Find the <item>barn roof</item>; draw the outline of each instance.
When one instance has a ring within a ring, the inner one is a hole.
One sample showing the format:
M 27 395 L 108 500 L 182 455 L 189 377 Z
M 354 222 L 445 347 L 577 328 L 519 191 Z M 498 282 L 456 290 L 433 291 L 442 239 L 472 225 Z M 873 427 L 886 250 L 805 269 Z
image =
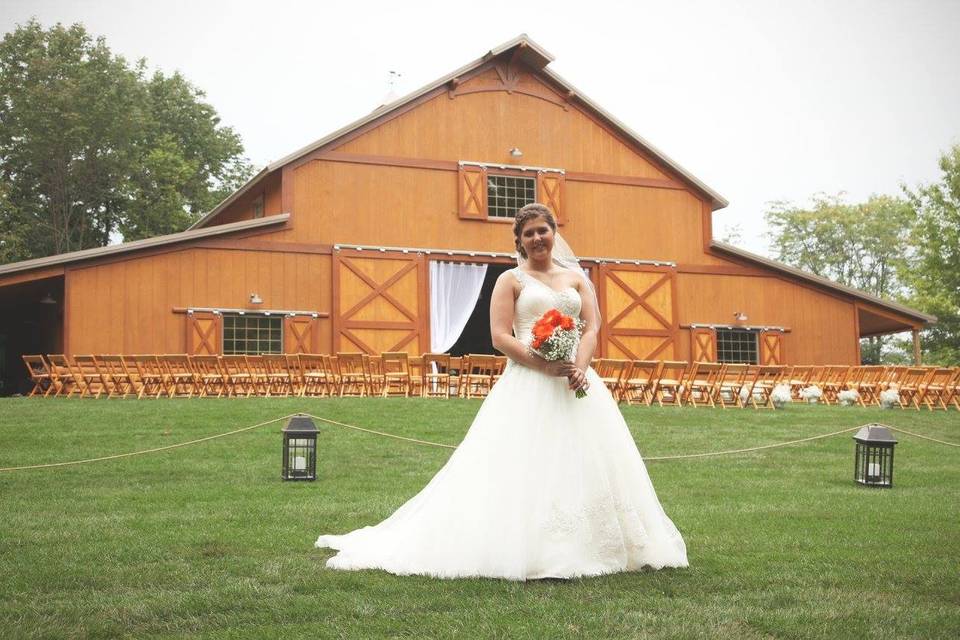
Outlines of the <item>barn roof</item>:
M 459 77 L 469 73 L 494 58 L 513 51 L 531 68 L 540 72 L 561 88 L 584 108 L 601 119 L 617 132 L 674 171 L 691 186 L 709 199 L 714 210 L 727 207 L 728 201 L 664 153 L 591 100 L 578 89 L 559 75 L 546 67 L 555 58 L 525 34 L 521 35 L 492 49 L 481 57 L 393 102 L 381 106 L 365 116 L 330 134 L 268 165 L 235 192 L 189 228 L 201 227 L 250 189 L 266 175 L 323 147 L 334 144 L 337 140 L 368 124 L 397 110 Z
M 781 272 L 817 285 L 828 288 L 869 303 L 904 315 L 924 323 L 937 323 L 936 317 L 911 308 L 835 282 L 830 280 L 790 266 L 784 263 L 764 257 L 723 242 L 713 240 L 709 246 L 714 249 L 734 257 L 740 258 L 766 268 Z
M 55 266 L 161 246 L 174 244 L 197 239 L 270 226 L 282 223 L 289 219 L 289 214 L 283 213 L 251 220 L 247 220 L 153 237 L 140 240 L 76 251 L 12 263 L 0 266 L 0 276 L 32 270 Z

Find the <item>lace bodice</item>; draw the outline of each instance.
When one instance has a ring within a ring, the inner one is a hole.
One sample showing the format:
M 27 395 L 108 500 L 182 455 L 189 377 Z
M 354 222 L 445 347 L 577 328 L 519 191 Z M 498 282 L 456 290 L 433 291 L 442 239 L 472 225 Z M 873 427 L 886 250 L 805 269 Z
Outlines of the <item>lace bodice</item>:
M 550 308 L 556 308 L 563 314 L 578 318 L 580 314 L 582 301 L 579 293 L 574 287 L 569 287 L 559 290 L 555 290 L 539 280 L 517 268 L 510 270 L 520 283 L 522 287 L 520 294 L 515 303 L 515 309 L 513 327 L 515 336 L 522 342 L 529 343 L 532 335 L 532 328 L 536 321 Z

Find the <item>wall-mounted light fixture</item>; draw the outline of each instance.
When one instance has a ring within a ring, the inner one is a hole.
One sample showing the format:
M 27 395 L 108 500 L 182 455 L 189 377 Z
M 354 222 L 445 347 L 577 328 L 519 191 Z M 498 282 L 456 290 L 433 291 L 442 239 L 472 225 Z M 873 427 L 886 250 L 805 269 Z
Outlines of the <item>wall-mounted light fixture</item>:
M 739 322 L 745 322 L 748 318 L 748 316 L 744 313 L 740 311 L 738 311 L 734 313 L 734 315 L 735 319 Z
M 513 157 L 518 158 L 523 156 L 523 152 L 518 148 L 514 147 L 509 150 L 509 154 Z
M 261 297 L 258 293 L 251 293 L 250 296 L 250 303 L 253 304 L 261 304 L 263 303 L 263 299 Z

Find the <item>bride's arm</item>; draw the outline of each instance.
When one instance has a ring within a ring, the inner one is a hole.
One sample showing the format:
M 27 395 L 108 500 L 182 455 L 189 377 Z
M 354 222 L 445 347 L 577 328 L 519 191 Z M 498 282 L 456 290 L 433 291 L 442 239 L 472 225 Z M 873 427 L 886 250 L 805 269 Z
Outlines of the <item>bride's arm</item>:
M 492 343 L 494 348 L 515 362 L 550 375 L 559 376 L 568 374 L 569 363 L 547 361 L 530 351 L 526 345 L 512 335 L 512 324 L 514 313 L 516 278 L 507 271 L 499 276 L 492 293 L 490 305 L 490 323 Z
M 582 279 L 578 279 L 576 286 L 581 296 L 582 304 L 580 318 L 586 323 L 581 337 L 575 362 L 578 369 L 585 372 L 590 364 L 597 346 L 599 333 L 599 313 L 596 296 L 592 288 Z

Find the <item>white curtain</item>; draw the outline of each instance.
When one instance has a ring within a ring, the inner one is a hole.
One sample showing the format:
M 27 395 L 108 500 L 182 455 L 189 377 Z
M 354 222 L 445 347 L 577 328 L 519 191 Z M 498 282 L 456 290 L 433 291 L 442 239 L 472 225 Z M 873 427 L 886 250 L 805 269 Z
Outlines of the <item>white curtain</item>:
M 431 336 L 431 353 L 445 353 L 454 345 L 462 333 L 478 301 L 487 269 L 486 264 L 471 264 L 430 261 L 429 266 L 431 299 L 430 304 Z

